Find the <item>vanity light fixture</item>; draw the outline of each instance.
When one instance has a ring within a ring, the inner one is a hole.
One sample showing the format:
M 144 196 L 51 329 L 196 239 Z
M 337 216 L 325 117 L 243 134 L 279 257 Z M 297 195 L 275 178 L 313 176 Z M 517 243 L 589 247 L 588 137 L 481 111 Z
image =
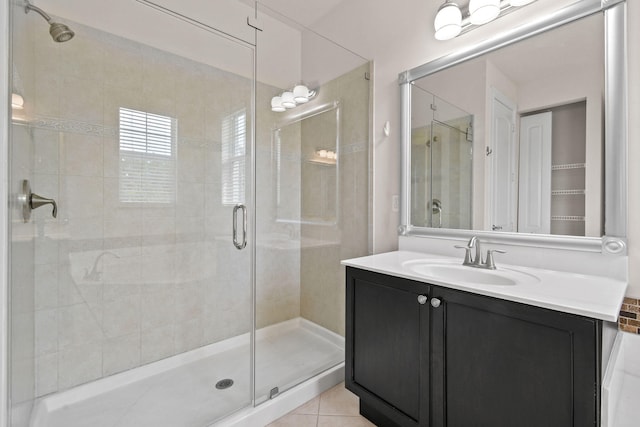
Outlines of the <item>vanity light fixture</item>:
M 434 24 L 435 30 L 435 38 L 438 40 L 447 40 L 456 37 L 461 32 L 462 26 L 462 14 L 458 5 L 450 0 L 447 0 L 444 4 L 440 6 L 436 15 Z
M 317 90 L 309 90 L 307 86 L 301 84 L 295 86 L 292 90 L 283 92 L 280 96 L 273 97 L 271 101 L 271 109 L 275 112 L 282 112 L 295 107 L 298 105 L 306 103 L 317 95 Z
M 467 7 L 462 8 L 452 0 L 446 0 L 439 8 L 434 21 L 435 37 L 438 40 L 448 40 L 472 29 L 473 27 L 485 24 L 512 11 L 516 8 L 533 2 L 536 0 L 470 0 Z

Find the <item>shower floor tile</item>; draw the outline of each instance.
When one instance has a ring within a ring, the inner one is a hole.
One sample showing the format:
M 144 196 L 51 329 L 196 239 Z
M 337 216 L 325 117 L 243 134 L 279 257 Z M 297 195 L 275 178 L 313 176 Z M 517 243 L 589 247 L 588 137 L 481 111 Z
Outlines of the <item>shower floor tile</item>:
M 34 427 L 193 427 L 204 427 L 236 410 L 251 405 L 249 376 L 250 368 L 249 345 L 245 344 L 143 379 L 123 385 L 96 396 L 82 399 L 70 405 L 60 407 L 38 418 Z M 278 387 L 281 392 L 343 361 L 344 357 L 343 348 L 303 326 L 281 328 L 278 333 L 258 334 L 256 344 L 256 403 L 266 400 L 271 389 Z M 220 391 L 214 386 L 220 379 L 232 378 L 234 382 L 232 387 Z

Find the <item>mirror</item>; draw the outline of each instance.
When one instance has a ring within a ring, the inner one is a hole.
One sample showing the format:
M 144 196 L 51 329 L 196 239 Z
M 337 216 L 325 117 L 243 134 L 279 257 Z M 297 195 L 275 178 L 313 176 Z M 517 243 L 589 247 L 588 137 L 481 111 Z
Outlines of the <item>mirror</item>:
M 323 225 L 336 225 L 338 220 L 339 175 L 340 121 L 340 107 L 337 101 L 305 113 L 277 126 L 272 132 L 273 149 L 276 171 L 275 198 L 277 221 L 295 223 Z M 301 192 L 298 187 L 300 182 L 315 182 L 315 191 Z
M 625 221 L 617 214 L 610 215 L 613 206 L 627 208 L 621 184 L 626 180 L 625 138 L 611 130 L 622 125 L 612 112 L 624 111 L 624 96 L 618 88 L 626 82 L 613 80 L 615 74 L 624 76 L 624 30 L 605 25 L 605 20 L 624 19 L 624 8 L 615 6 L 602 12 L 600 2 L 590 1 L 589 11 L 580 2 L 563 9 L 543 22 L 527 24 L 475 46 L 473 50 L 444 57 L 401 74 L 403 143 L 402 234 L 460 235 L 456 230 L 485 232 L 498 239 L 530 235 L 553 238 L 558 242 L 580 236 L 603 242 L 603 235 L 625 237 Z

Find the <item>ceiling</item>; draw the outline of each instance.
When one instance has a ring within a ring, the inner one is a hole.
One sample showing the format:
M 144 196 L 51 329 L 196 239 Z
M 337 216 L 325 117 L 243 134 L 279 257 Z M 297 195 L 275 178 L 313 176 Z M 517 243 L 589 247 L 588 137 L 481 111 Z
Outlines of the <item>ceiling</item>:
M 298 23 L 305 27 L 310 28 L 317 22 L 346 0 L 259 0 L 258 3 Z M 255 4 L 255 0 L 238 0 L 241 2 L 251 6 Z

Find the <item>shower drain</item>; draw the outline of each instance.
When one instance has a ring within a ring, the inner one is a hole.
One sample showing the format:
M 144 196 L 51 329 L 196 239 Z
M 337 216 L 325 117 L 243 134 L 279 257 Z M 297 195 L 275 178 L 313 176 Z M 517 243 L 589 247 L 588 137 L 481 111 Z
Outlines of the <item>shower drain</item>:
M 226 389 L 232 386 L 234 382 L 232 379 L 225 379 L 218 381 L 215 386 L 218 389 L 223 390 L 221 389 Z

